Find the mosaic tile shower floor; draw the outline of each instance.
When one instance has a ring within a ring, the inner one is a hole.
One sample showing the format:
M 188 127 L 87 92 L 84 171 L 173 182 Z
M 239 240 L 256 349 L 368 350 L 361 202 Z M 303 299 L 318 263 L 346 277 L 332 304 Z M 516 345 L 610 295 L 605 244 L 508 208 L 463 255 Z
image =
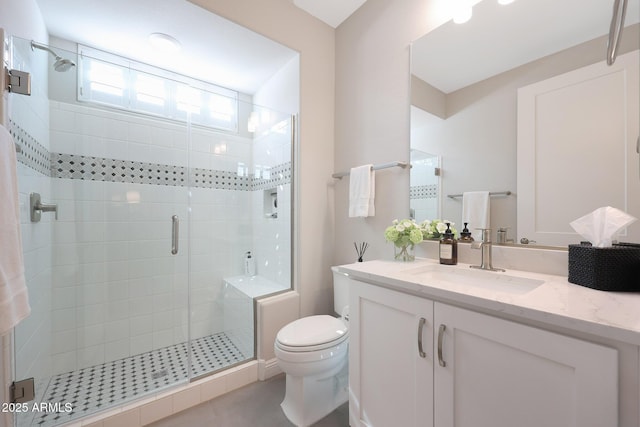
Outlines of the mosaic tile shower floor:
M 49 427 L 66 423 L 119 404 L 136 397 L 162 389 L 187 378 L 187 363 L 188 351 L 187 342 L 176 345 L 133 356 L 127 358 L 66 373 L 56 375 L 50 379 L 42 398 L 36 401 L 54 404 L 59 403 L 60 412 L 44 412 L 32 411 L 18 415 L 18 427 Z M 192 346 L 193 361 L 192 365 L 193 377 L 219 370 L 252 357 L 243 355 L 223 332 L 194 340 Z M 66 411 L 64 405 L 71 403 L 71 411 Z M 35 402 L 29 402 L 30 408 Z

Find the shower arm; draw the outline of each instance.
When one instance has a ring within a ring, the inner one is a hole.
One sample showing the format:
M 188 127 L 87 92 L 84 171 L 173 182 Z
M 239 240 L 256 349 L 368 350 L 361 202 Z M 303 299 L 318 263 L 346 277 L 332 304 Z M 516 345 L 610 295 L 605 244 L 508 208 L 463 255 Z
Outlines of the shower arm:
M 35 42 L 36 41 L 31 41 L 31 46 L 32 50 L 34 49 L 38 49 L 43 50 L 48 52 L 54 56 L 56 60 L 62 59 L 62 57 L 61 57 L 51 49 L 48 47 L 42 44 Z

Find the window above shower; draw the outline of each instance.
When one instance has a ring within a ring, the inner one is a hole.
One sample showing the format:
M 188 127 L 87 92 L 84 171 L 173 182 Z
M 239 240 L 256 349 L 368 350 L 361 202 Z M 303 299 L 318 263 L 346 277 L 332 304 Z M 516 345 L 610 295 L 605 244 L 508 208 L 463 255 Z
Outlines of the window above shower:
M 190 117 L 192 123 L 221 130 L 234 132 L 238 131 L 238 92 L 227 88 L 185 77 L 181 79 L 174 73 L 169 73 L 162 69 L 134 62 L 122 57 L 78 44 L 78 100 L 130 111 L 183 121 Z

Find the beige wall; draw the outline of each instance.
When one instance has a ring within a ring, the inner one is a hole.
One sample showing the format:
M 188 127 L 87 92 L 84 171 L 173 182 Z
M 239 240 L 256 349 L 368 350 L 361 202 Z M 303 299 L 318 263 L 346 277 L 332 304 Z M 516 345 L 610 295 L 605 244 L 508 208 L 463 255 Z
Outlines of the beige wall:
M 347 170 L 355 165 L 385 163 L 397 160 L 408 161 L 409 154 L 410 88 L 410 43 L 441 22 L 443 18 L 437 8 L 443 2 L 436 0 L 369 0 L 336 30 L 336 125 L 335 166 L 337 171 Z M 353 242 L 368 241 L 370 245 L 364 260 L 392 257 L 392 246 L 384 241 L 383 232 L 393 219 L 408 217 L 409 207 L 409 171 L 393 167 L 376 173 L 376 215 L 372 218 L 348 218 L 348 178 L 335 182 L 336 225 L 335 252 L 334 260 L 336 264 L 349 263 L 356 260 Z
M 410 119 L 410 43 L 447 20 L 444 0 L 369 0 L 336 30 L 336 123 L 335 168 L 341 171 L 360 164 L 408 160 Z M 355 262 L 354 241 L 367 240 L 371 245 L 364 259 L 391 258 L 393 251 L 391 244 L 384 242 L 383 231 L 393 219 L 407 217 L 409 209 L 408 190 L 409 171 L 396 168 L 377 172 L 376 177 L 376 217 L 364 219 L 347 218 L 348 198 L 348 178 L 335 183 L 336 225 L 335 264 Z M 515 117 L 510 125 L 504 127 L 504 116 L 492 119 L 492 125 L 500 135 L 485 139 L 475 146 L 481 150 L 469 153 L 468 147 L 447 146 L 447 154 L 478 163 L 478 156 L 488 155 L 482 163 L 491 168 L 501 164 L 500 174 L 487 174 L 487 167 L 475 174 L 489 175 L 492 180 L 485 183 L 484 188 L 494 191 L 515 190 Z M 447 115 L 452 115 L 454 111 L 465 110 L 465 114 L 470 114 L 469 98 L 478 99 L 487 96 L 486 90 L 493 82 L 489 80 L 447 97 Z M 515 197 L 491 201 L 497 205 L 495 211 L 495 225 L 515 228 Z M 470 169 L 468 164 L 461 164 L 449 177 L 450 186 L 443 192 L 454 194 L 473 189 L 468 187 Z M 460 201 L 445 201 L 443 216 L 459 223 L 461 206 Z M 458 136 L 459 141 L 479 138 L 470 132 Z M 628 29 L 625 40 L 638 40 L 635 30 Z M 442 164 L 445 175 L 451 165 Z M 507 145 L 497 146 L 495 141 L 504 141 Z M 508 102 L 515 105 L 515 95 Z M 619 51 L 627 51 L 624 44 Z
M 196 4 L 300 52 L 301 80 L 299 173 L 298 180 L 299 210 L 298 214 L 300 232 L 296 252 L 298 267 L 296 286 L 301 295 L 300 315 L 330 312 L 332 301 L 331 274 L 334 220 L 333 205 L 333 191 L 326 185 L 333 170 L 334 110 L 334 29 L 294 6 L 290 0 L 257 1 L 253 0 L 191 0 Z

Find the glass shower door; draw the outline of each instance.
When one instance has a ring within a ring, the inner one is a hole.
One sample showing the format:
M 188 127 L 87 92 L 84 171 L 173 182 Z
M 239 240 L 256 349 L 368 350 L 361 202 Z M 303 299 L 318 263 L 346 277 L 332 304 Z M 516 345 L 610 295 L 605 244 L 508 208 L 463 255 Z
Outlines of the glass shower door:
M 32 97 L 10 94 L 10 130 L 23 149 L 18 166 L 25 262 L 32 313 L 15 332 L 15 379 L 36 378 L 36 403 L 63 403 L 55 410 L 20 414 L 17 425 L 58 425 L 183 382 L 187 382 L 255 358 L 255 305 L 258 298 L 292 288 L 292 214 L 294 125 L 292 116 L 256 105 L 252 99 L 222 90 L 214 92 L 186 77 L 165 72 L 151 73 L 148 66 L 91 56 L 91 49 L 80 47 L 82 55 L 55 48 L 55 53 L 74 62 L 80 70 L 55 71 L 53 56 L 40 49 L 31 49 L 31 41 L 13 38 L 13 67 L 32 72 Z M 58 219 L 45 212 L 40 222 L 30 222 L 29 195 L 38 191 L 44 203 L 58 205 Z M 162 102 L 174 102 L 169 115 Z
M 31 48 L 31 41 L 14 38 L 12 45 L 13 66 L 32 73 L 32 97 L 10 94 L 10 130 L 22 148 L 18 170 L 25 263 L 32 313 L 15 331 L 15 374 L 17 380 L 34 377 L 37 397 L 30 404 L 63 404 L 56 408 L 19 414 L 18 425 L 57 425 L 133 399 L 189 379 L 188 234 L 189 175 L 188 170 L 189 126 L 184 122 L 163 120 L 76 102 L 77 73 L 54 71 L 53 58 L 45 51 Z M 40 222 L 30 222 L 29 197 L 32 192 L 40 192 L 43 202 L 58 205 L 58 217 L 43 212 Z M 175 215 L 180 219 L 180 240 L 172 242 Z M 77 54 L 57 49 L 56 53 L 79 64 Z M 178 252 L 172 254 L 177 242 Z

